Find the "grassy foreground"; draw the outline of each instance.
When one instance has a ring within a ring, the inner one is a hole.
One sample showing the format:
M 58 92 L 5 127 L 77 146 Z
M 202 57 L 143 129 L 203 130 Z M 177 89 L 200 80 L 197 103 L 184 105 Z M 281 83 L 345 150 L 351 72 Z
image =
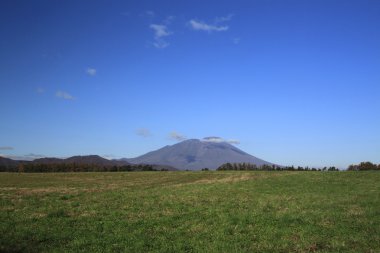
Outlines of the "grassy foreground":
M 0 252 L 380 252 L 380 173 L 372 172 L 231 172 L 148 172 L 114 173 L 11 174 L 0 173 Z

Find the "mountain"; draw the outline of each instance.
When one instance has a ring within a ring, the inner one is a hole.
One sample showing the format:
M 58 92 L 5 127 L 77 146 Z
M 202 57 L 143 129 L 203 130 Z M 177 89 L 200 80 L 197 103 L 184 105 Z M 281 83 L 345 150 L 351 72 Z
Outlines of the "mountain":
M 203 168 L 216 169 L 223 164 L 228 163 L 245 163 L 256 164 L 257 166 L 273 164 L 255 157 L 245 152 L 226 142 L 220 141 L 209 141 L 216 138 L 210 138 L 201 140 L 195 139 L 188 140 L 150 152 L 136 158 L 128 159 L 108 160 L 97 155 L 79 156 L 75 156 L 64 159 L 56 158 L 42 158 L 31 161 L 18 161 L 0 157 L 0 167 L 12 168 L 17 167 L 19 163 L 44 164 L 73 164 L 107 166 L 120 166 L 133 164 L 140 165 L 152 165 L 155 170 L 174 170 L 178 169 L 183 170 L 200 170 Z
M 205 140 L 191 139 L 170 146 L 166 146 L 162 148 L 132 159 L 122 159 L 134 164 L 157 164 L 168 165 L 181 170 L 199 170 L 203 168 L 216 169 L 221 165 L 225 163 L 248 163 L 255 164 L 259 166 L 264 164 L 271 165 L 273 164 L 255 157 L 245 152 L 226 142 L 213 142 Z
M 17 166 L 19 162 L 18 161 L 3 157 L 0 157 L 0 167 L 15 167 Z

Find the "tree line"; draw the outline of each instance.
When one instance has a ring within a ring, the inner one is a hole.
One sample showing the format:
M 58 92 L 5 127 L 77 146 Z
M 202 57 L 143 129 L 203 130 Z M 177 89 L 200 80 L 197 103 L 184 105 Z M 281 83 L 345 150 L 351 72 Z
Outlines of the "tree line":
M 60 172 L 111 172 L 134 171 L 159 171 L 151 165 L 143 164 L 133 165 L 135 164 L 119 165 L 104 165 L 76 163 L 57 163 L 47 164 L 25 163 L 20 163 L 16 166 L 0 166 L 0 172 L 24 172 L 28 173 Z M 165 169 L 160 169 L 160 171 L 167 170 Z
M 0 172 L 24 172 L 28 173 L 61 172 L 111 172 L 144 171 L 166 171 L 166 168 L 156 168 L 152 165 L 143 164 L 109 165 L 86 164 L 80 163 L 53 163 L 49 164 L 27 163 L 20 163 L 15 166 L 0 166 Z M 320 168 L 295 166 L 263 165 L 259 166 L 254 164 L 246 163 L 226 163 L 217 168 L 218 171 L 241 170 L 248 171 L 339 171 L 339 169 L 333 166 Z M 349 171 L 362 171 L 375 170 L 380 171 L 380 164 L 376 164 L 369 162 L 362 162 L 357 165 L 351 165 L 346 169 Z M 206 167 L 202 171 L 208 170 Z
M 217 168 L 218 171 L 233 170 L 251 170 L 256 171 L 254 170 L 261 171 L 339 171 L 339 169 L 333 166 L 329 167 L 318 168 L 314 168 L 297 166 L 298 167 L 292 166 L 287 166 L 269 165 L 265 164 L 260 166 L 254 165 L 256 164 L 244 163 L 226 163 Z
M 263 164 L 265 165 L 258 166 L 254 164 L 246 163 L 226 163 L 222 165 L 216 169 L 220 171 L 229 170 L 249 170 L 272 171 L 339 171 L 339 169 L 334 166 L 320 168 L 308 167 L 296 166 L 298 167 L 292 166 L 287 166 L 269 165 Z M 346 169 L 349 171 L 361 171 L 376 170 L 380 171 L 380 164 L 376 164 L 369 162 L 362 162 L 357 165 L 351 165 Z
M 360 164 L 356 165 L 350 165 L 347 170 L 352 171 L 361 171 L 376 170 L 380 171 L 380 164 L 374 164 L 370 162 L 361 162 Z

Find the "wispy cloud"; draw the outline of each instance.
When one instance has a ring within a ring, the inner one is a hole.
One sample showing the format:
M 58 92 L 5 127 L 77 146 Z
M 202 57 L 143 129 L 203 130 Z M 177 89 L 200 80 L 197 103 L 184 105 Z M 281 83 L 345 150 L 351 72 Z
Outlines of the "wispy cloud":
M 5 154 L 0 153 L 0 157 L 7 158 L 15 160 L 19 160 L 20 159 L 16 159 L 20 157 L 18 156 L 17 156 Z
M 171 131 L 173 132 L 169 133 L 169 139 L 171 139 L 177 141 L 182 141 L 187 139 L 187 137 L 182 134 L 179 133 L 175 131 Z
M 151 10 L 148 10 L 144 12 L 144 15 L 150 17 L 155 17 L 155 12 Z
M 151 136 L 151 131 L 150 133 L 149 129 L 144 128 L 140 128 L 136 130 L 136 134 L 143 137 L 147 137 Z
M 41 154 L 30 153 L 25 155 L 24 156 L 24 157 L 36 159 L 38 158 L 42 158 L 45 157 L 45 156 Z
M 160 48 L 161 49 L 165 48 L 170 45 L 169 44 L 164 38 L 173 34 L 169 31 L 167 26 L 166 25 L 158 24 L 152 24 L 148 27 L 154 31 L 154 40 L 153 44 L 156 48 Z
M 191 29 L 195 30 L 196 31 L 216 32 L 218 32 L 227 31 L 229 28 L 229 26 L 225 25 L 212 24 L 208 24 L 202 21 L 201 21 L 193 19 L 188 22 L 188 23 Z
M 64 91 L 57 91 L 56 94 L 57 97 L 60 98 L 67 100 L 73 100 L 76 98 L 74 97 L 68 93 Z
M 95 76 L 97 72 L 98 71 L 94 68 L 87 68 L 86 71 L 87 74 L 91 76 Z
M 232 41 L 235 45 L 239 44 L 241 40 L 241 38 L 235 37 L 237 38 L 233 38 Z
M 41 94 L 45 92 L 45 89 L 41 87 L 38 87 L 36 90 L 37 93 Z
M 189 27 L 194 30 L 197 31 L 214 32 L 221 32 L 229 30 L 229 26 L 224 23 L 228 22 L 233 18 L 234 14 L 228 14 L 228 15 L 220 17 L 216 17 L 213 22 L 208 23 L 197 19 L 191 19 L 188 23 Z
M 156 24 L 152 24 L 151 23 L 150 28 L 153 29 L 155 34 L 154 35 L 155 38 L 159 38 L 171 35 L 171 32 L 168 31 L 167 26 L 163 25 Z
M 225 142 L 227 142 L 231 144 L 240 144 L 240 141 L 235 139 L 230 139 Z
M 215 23 L 220 23 L 227 22 L 231 20 L 233 18 L 234 14 L 231 13 L 225 16 L 219 17 L 217 17 L 215 19 Z
M 167 16 L 163 21 L 162 23 L 166 25 L 170 25 L 173 21 L 175 18 L 175 16 Z
M 0 157 L 3 157 L 8 158 L 14 160 L 24 160 L 29 161 L 34 160 L 39 158 L 43 158 L 47 156 L 31 153 L 28 154 L 24 155 L 14 155 L 0 154 Z
M 116 159 L 117 157 L 115 155 L 111 154 L 106 154 L 102 155 L 102 157 L 109 160 Z
M 212 137 L 207 137 L 203 138 L 202 142 L 203 141 L 207 142 L 220 143 L 225 143 L 236 144 L 240 144 L 240 141 L 235 139 L 225 139 L 220 137 L 210 136 Z
M 0 150 L 14 150 L 14 148 L 10 146 L 0 146 Z

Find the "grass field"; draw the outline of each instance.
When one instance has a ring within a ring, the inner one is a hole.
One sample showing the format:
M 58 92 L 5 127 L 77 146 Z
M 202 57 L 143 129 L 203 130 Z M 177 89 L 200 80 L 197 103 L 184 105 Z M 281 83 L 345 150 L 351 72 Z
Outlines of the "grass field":
M 146 172 L 112 173 L 13 174 L 9 173 L 0 173 L 0 252 L 7 252 L 380 252 L 380 173 L 369 172 L 230 172 Z

